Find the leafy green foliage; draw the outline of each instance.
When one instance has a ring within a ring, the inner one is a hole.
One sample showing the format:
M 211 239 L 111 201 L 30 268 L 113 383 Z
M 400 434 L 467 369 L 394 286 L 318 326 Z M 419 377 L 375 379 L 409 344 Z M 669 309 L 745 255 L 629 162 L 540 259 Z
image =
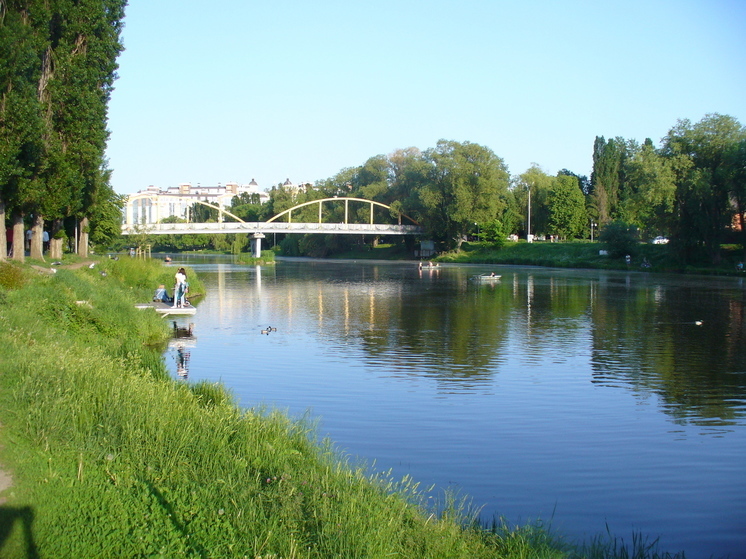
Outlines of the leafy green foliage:
M 637 228 L 622 221 L 615 221 L 605 226 L 598 239 L 605 244 L 609 253 L 612 258 L 621 258 L 628 255 L 635 256 L 638 252 L 639 241 Z
M 541 169 L 538 165 L 534 164 L 530 168 L 515 179 L 514 193 L 521 217 L 519 222 L 522 230 L 528 233 L 529 205 L 530 196 L 530 218 L 531 226 L 529 231 L 533 234 L 543 234 L 548 233 L 548 207 L 550 192 L 554 179 Z
M 426 152 L 425 159 L 429 166 L 428 182 L 421 187 L 418 193 L 430 232 L 434 238 L 448 242 L 452 246 L 459 247 L 474 222 L 485 222 L 498 217 L 507 207 L 509 174 L 503 161 L 487 148 L 467 142 L 462 143 L 441 140 L 436 147 Z
M 585 207 L 585 200 L 577 180 L 574 176 L 560 175 L 555 178 L 549 192 L 548 209 L 548 224 L 549 231 L 563 238 L 582 236 L 588 222 Z
M 627 143 L 624 139 L 619 137 L 606 140 L 602 137 L 596 137 L 594 144 L 593 157 L 593 171 L 591 177 L 591 194 L 600 224 L 604 225 L 610 221 L 619 217 L 619 203 L 624 185 L 624 165 L 629 156 Z
M 484 239 L 492 244 L 496 248 L 504 245 L 510 230 L 503 222 L 497 219 L 495 219 L 486 223 L 481 226 L 481 234 Z
M 126 0 L 117 0 L 69 2 L 65 1 L 43 2 L 0 3 L 0 170 L 0 196 L 12 213 L 24 213 L 58 221 L 71 216 L 81 219 L 92 218 L 94 242 L 104 243 L 115 234 L 119 219 L 111 218 L 121 211 L 120 201 L 108 184 L 110 173 L 105 164 L 104 153 L 108 136 L 106 128 L 106 111 L 115 75 L 117 57 L 122 48 L 119 38 Z M 88 231 L 81 236 L 86 251 Z
M 656 151 L 651 141 L 647 139 L 641 148 L 629 158 L 626 174 L 628 184 L 624 190 L 620 213 L 625 221 L 636 225 L 646 232 L 649 238 L 670 231 L 673 226 L 676 189 L 674 172 L 670 161 Z
M 675 228 L 675 239 L 684 259 L 690 259 L 699 245 L 703 246 L 715 264 L 720 260 L 720 249 L 727 226 L 731 224 L 734 214 L 731 197 L 735 190 L 732 178 L 737 177 L 738 158 L 728 157 L 746 137 L 746 129 L 735 119 L 729 116 L 712 114 L 693 124 L 687 120 L 682 120 L 672 129 L 664 140 L 663 152 L 673 163 L 675 173 L 678 219 Z

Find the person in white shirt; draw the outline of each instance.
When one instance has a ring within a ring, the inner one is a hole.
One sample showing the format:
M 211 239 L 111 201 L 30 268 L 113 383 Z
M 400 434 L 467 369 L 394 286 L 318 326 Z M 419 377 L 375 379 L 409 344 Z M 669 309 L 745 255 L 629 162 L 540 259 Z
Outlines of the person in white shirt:
M 187 277 L 184 268 L 179 268 L 175 276 L 174 300 L 171 308 L 184 307 L 186 303 L 186 293 L 188 288 Z

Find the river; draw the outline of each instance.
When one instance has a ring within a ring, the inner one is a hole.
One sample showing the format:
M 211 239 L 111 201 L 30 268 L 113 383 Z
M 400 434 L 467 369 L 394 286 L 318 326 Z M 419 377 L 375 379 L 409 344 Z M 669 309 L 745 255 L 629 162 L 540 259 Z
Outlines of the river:
M 743 279 L 501 266 L 446 265 L 421 271 L 412 263 L 325 261 L 289 259 L 264 267 L 233 265 L 229 257 L 182 256 L 171 264 L 191 266 L 204 282 L 208 291 L 195 316 L 177 320 L 179 326 L 194 322 L 194 337 L 177 350 L 177 340 L 168 351 L 166 361 L 176 377 L 178 362 L 188 370 L 187 382 L 205 379 L 225 382 L 243 407 L 273 406 L 318 423 L 319 437 L 328 436 L 351 462 L 365 461 L 378 471 L 392 470 L 394 477 L 411 476 L 437 501 L 447 489 L 471 499 L 485 521 L 499 515 L 512 524 L 539 521 L 574 541 L 609 531 L 629 542 L 635 532 L 658 540 L 661 551 L 685 551 L 689 559 L 726 556 L 746 558 L 746 286 Z M 491 270 L 502 276 L 497 282 L 474 282 L 471 276 Z

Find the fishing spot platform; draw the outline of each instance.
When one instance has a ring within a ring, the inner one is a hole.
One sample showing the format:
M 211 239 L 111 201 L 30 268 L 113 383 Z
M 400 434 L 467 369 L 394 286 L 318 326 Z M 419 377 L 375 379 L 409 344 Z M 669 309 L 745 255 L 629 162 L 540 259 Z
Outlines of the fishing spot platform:
M 146 303 L 136 304 L 135 307 L 139 309 L 146 309 L 151 308 L 155 310 L 160 316 L 193 315 L 196 314 L 196 307 L 189 305 L 182 307 L 173 308 L 170 304 L 162 302 L 150 302 Z

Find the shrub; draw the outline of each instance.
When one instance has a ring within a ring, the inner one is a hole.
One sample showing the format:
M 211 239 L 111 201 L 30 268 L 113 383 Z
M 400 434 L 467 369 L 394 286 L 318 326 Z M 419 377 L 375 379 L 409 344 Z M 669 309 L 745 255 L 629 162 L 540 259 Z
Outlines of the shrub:
M 6 289 L 20 289 L 25 283 L 25 278 L 22 269 L 14 263 L 2 261 L 0 264 L 0 286 Z
M 622 221 L 615 221 L 608 224 L 602 231 L 599 237 L 600 241 L 606 244 L 609 255 L 613 258 L 620 258 L 628 255 L 635 256 L 638 250 L 639 239 L 639 232 L 636 226 L 628 224 Z
M 507 227 L 499 220 L 495 219 L 485 224 L 482 230 L 483 237 L 497 248 L 504 246 L 507 240 L 507 236 L 509 232 Z

